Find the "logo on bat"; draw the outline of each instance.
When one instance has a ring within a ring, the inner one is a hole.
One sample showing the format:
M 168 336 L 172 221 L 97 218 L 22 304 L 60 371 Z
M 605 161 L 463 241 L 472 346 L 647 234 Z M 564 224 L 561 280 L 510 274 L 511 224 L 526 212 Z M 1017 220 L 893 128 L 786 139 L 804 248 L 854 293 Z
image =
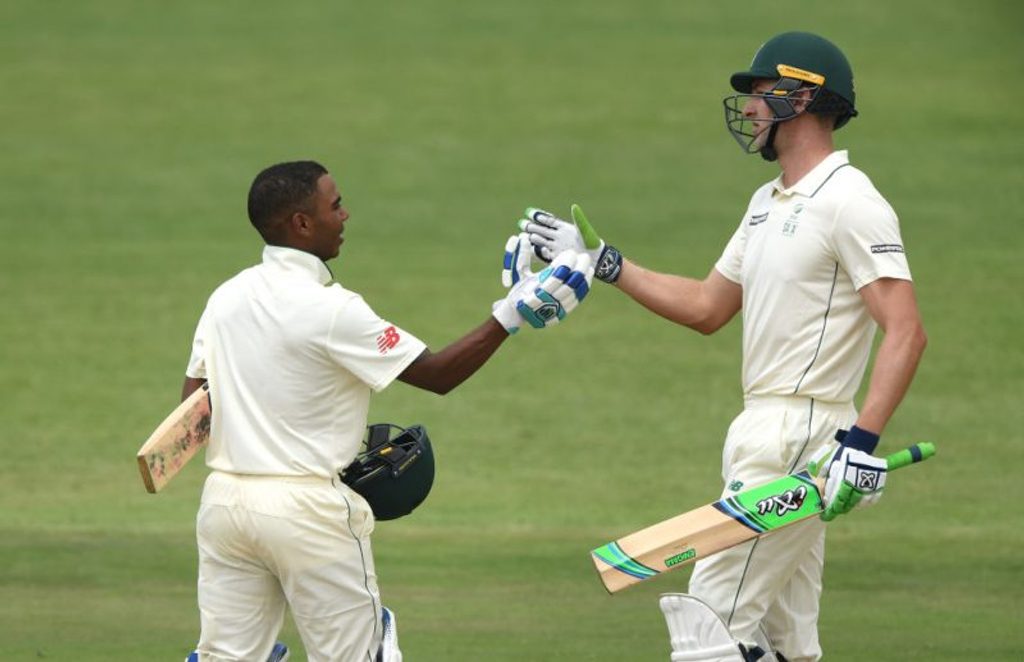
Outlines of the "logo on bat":
M 770 496 L 757 502 L 756 506 L 760 515 L 764 515 L 774 513 L 780 516 L 786 515 L 787 513 L 797 511 L 803 506 L 807 496 L 807 487 L 802 485 L 794 489 L 787 490 L 780 494 Z
M 669 568 L 679 564 L 684 563 L 696 557 L 696 550 L 692 548 L 689 548 L 680 553 L 674 555 L 664 560 L 665 566 Z

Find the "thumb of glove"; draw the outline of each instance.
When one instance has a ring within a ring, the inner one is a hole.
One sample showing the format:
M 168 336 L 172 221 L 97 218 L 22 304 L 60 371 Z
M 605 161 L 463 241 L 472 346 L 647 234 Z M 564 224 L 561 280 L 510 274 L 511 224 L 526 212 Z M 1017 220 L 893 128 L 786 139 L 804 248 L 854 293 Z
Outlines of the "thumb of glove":
M 589 222 L 580 206 L 577 204 L 573 203 L 570 208 L 573 221 L 582 236 L 586 250 L 595 250 L 601 248 L 603 242 Z

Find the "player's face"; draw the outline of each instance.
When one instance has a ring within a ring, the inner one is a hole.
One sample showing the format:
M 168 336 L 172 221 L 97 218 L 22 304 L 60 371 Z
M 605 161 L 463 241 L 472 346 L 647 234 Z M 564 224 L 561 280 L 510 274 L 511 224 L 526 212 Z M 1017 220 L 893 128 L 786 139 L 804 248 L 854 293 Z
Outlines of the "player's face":
M 324 261 L 338 256 L 343 239 L 344 226 L 349 217 L 347 210 L 343 207 L 341 197 L 335 182 L 329 174 L 324 174 L 318 181 L 318 189 L 315 196 L 312 216 L 313 222 L 312 252 Z
M 748 97 L 743 109 L 743 116 L 749 120 L 755 137 L 752 145 L 759 149 L 764 146 L 774 116 L 764 99 L 762 95 L 770 92 L 775 85 L 775 81 L 764 79 L 757 79 L 752 86 L 751 91 L 752 96 Z

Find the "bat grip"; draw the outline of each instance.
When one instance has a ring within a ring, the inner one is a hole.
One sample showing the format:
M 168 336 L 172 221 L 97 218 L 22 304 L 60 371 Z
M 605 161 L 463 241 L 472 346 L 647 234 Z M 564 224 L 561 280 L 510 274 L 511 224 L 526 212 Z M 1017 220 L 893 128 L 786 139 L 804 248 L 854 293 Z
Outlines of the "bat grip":
M 921 442 L 885 457 L 888 465 L 888 470 L 895 470 L 927 459 L 935 455 L 936 450 L 934 444 L 927 442 Z

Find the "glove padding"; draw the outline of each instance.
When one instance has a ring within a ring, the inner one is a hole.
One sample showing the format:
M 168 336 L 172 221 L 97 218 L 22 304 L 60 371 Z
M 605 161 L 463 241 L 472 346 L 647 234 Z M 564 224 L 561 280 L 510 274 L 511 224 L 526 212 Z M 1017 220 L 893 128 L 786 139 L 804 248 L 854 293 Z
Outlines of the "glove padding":
M 886 459 L 877 457 L 863 451 L 843 445 L 823 447 L 809 462 L 808 469 L 812 476 L 825 476 L 824 510 L 821 516 L 823 520 L 830 521 L 839 515 L 850 512 L 855 507 L 872 505 L 880 499 L 885 485 L 888 466 Z
M 590 224 L 579 205 L 571 205 L 572 223 L 563 220 L 544 210 L 536 208 L 528 208 L 525 213 L 525 218 L 519 221 L 519 228 L 527 234 L 534 253 L 538 258 L 546 262 L 550 262 L 563 251 L 570 250 L 588 255 L 599 279 L 613 284 L 617 279 L 621 270 L 622 257 L 618 250 L 608 245 L 599 237 Z
M 544 328 L 556 324 L 572 311 L 588 294 L 594 273 L 590 258 L 586 253 L 581 254 L 570 250 L 564 251 L 555 258 L 550 266 L 535 275 L 530 269 L 531 246 L 526 232 L 511 237 L 507 240 L 503 264 L 502 283 L 511 288 L 505 298 L 493 303 L 492 314 L 510 334 L 515 333 L 524 320 L 535 328 Z

